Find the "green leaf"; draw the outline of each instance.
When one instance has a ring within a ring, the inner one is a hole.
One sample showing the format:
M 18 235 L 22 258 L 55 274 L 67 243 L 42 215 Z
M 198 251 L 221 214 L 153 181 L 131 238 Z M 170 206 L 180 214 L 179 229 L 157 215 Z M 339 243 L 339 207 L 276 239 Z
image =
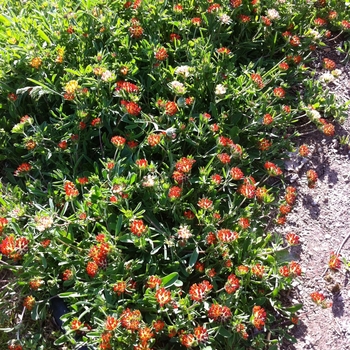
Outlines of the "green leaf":
M 232 336 L 232 333 L 230 332 L 222 326 L 220 326 L 219 330 L 219 334 L 226 338 L 228 338 Z
M 289 312 L 294 313 L 301 309 L 303 306 L 303 304 L 299 303 L 301 304 L 297 304 L 289 307 L 284 308 L 285 311 Z
M 199 250 L 197 246 L 191 255 L 189 262 L 189 266 L 190 268 L 194 266 L 197 261 L 199 254 Z
M 58 296 L 62 298 L 76 298 L 86 296 L 89 294 L 82 294 L 75 292 L 62 292 L 64 293 L 60 293 Z
M 4 15 L 0 14 L 0 22 L 1 22 L 6 26 L 11 26 L 12 22 L 10 21 L 9 17 L 8 17 Z
M 123 216 L 121 213 L 118 217 L 118 219 L 116 225 L 115 231 L 115 235 L 118 235 L 121 230 L 122 225 L 123 221 Z
M 65 68 L 65 71 L 74 75 L 81 76 L 82 76 L 82 73 L 76 70 L 71 69 L 69 68 Z
M 165 288 L 167 288 L 173 285 L 178 280 L 179 274 L 177 272 L 173 272 L 163 278 L 162 279 L 162 284 L 163 284 Z
M 40 29 L 38 29 L 38 33 L 41 38 L 49 44 L 51 45 L 51 41 L 47 35 Z

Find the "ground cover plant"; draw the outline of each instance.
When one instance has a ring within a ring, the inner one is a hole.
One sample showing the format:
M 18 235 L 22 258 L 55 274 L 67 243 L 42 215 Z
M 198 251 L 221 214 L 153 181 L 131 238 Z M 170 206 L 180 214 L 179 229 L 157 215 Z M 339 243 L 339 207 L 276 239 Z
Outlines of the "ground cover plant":
M 270 231 L 271 223 L 283 225 L 296 199 L 296 189 L 283 183 L 283 165 L 287 151 L 294 150 L 290 140 L 296 135 L 295 126 L 300 121 L 312 123 L 330 137 L 334 135 L 334 120 L 342 121 L 343 110 L 325 87 L 324 82 L 338 78 L 339 72 L 331 59 L 323 59 L 323 79 L 315 80 L 307 62 L 327 38 L 349 32 L 350 25 L 346 2 L 332 1 L 180 1 L 87 1 L 77 2 L 57 1 L 9 2 L 0 15 L 2 42 L 7 43 L 1 48 L 0 117 L 2 175 L 0 221 L 2 269 L 13 272 L 16 283 L 4 287 L 2 309 L 8 298 L 17 295 L 20 318 L 2 321 L 11 336 L 9 349 L 47 349 L 51 340 L 40 331 L 50 315 L 50 302 L 59 295 L 66 303 L 69 312 L 62 316 L 64 333 L 57 333 L 52 346 L 77 347 L 86 344 L 95 349 L 236 349 L 277 347 L 297 320 L 297 312 L 302 305 L 284 305 L 281 297 L 301 274 L 300 264 L 289 259 L 288 250 L 299 241 L 293 233 L 282 237 Z M 310 188 L 317 183 L 317 173 L 309 168 L 307 175 Z M 316 289 L 311 297 L 323 307 L 328 305 Z M 301 147 L 300 156 L 308 155 L 307 147 Z

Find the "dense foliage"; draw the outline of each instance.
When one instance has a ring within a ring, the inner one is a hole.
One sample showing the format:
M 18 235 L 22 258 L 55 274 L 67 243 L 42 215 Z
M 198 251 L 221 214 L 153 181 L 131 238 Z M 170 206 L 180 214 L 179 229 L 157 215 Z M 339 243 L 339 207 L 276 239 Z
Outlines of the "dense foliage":
M 296 199 L 296 190 L 283 184 L 282 170 L 287 151 L 293 150 L 291 140 L 296 134 L 294 125 L 300 120 L 310 120 L 329 137 L 334 135 L 333 119 L 342 119 L 342 110 L 326 87 L 326 83 L 339 77 L 334 61 L 325 59 L 323 79 L 315 80 L 308 66 L 313 51 L 324 45 L 324 41 L 350 29 L 349 15 L 345 1 L 234 0 L 228 1 L 184 0 L 180 2 L 143 0 L 127 1 L 35 1 L 9 1 L 0 14 L 1 40 L 0 121 L 2 171 L 0 221 L 2 268 L 12 270 L 17 280 L 5 293 L 20 293 L 20 302 L 35 321 L 47 319 L 51 299 L 58 295 L 66 301 L 69 311 L 63 318 L 65 333 L 56 337 L 55 345 L 90 344 L 95 349 L 175 349 L 186 348 L 215 349 L 259 349 L 281 342 L 288 334 L 300 305 L 282 305 L 281 295 L 302 272 L 299 264 L 288 259 L 288 247 L 298 243 L 298 237 L 291 233 L 283 237 L 271 232 L 271 224 L 283 224 Z M 18 342 L 11 342 L 8 348 L 48 349 L 48 339 L 28 321 L 13 325 Z M 315 185 L 317 173 L 308 173 L 309 186 Z M 299 156 L 308 155 L 304 147 Z

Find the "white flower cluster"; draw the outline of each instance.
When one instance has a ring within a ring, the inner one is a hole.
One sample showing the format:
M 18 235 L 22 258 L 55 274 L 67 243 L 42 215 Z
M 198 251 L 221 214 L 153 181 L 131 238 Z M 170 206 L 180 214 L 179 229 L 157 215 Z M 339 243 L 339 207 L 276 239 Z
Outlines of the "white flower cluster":
M 52 217 L 48 216 L 36 216 L 34 220 L 35 220 L 36 224 L 36 227 L 38 231 L 42 232 L 46 229 L 51 227 L 53 223 L 53 221 Z
M 225 86 L 221 84 L 218 84 L 215 89 L 215 94 L 221 96 L 221 95 L 225 95 L 226 91 L 227 91 Z
M 186 240 L 192 237 L 192 234 L 188 226 L 186 225 L 180 225 L 180 227 L 177 232 L 178 238 Z
M 279 20 L 280 18 L 279 12 L 275 9 L 268 9 L 267 12 L 267 16 L 271 21 L 275 20 Z
M 109 82 L 115 79 L 115 75 L 111 71 L 107 70 L 103 72 L 101 76 L 101 80 L 105 82 Z
M 190 67 L 186 65 L 182 66 L 178 66 L 175 70 L 175 74 L 177 75 L 180 75 L 184 77 L 184 78 L 188 78 L 191 74 L 191 67 Z
M 232 23 L 232 21 L 231 17 L 226 14 L 221 14 L 223 15 L 218 16 L 219 22 L 223 24 L 228 25 Z
M 186 93 L 186 89 L 183 83 L 182 83 L 178 81 L 172 81 L 169 85 L 170 88 L 178 95 L 182 95 Z

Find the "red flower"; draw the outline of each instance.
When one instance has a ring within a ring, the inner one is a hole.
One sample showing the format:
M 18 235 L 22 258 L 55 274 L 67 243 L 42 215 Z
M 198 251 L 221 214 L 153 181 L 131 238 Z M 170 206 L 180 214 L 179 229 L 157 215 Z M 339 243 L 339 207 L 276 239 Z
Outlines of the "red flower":
M 209 336 L 208 332 L 205 327 L 200 326 L 198 326 L 194 328 L 194 334 L 196 338 L 199 343 L 204 343 L 208 341 L 209 340 Z
M 291 261 L 289 264 L 289 270 L 291 275 L 294 276 L 301 276 L 301 269 L 300 265 L 296 262 L 295 261 Z
M 148 288 L 155 289 L 159 287 L 161 285 L 162 281 L 158 276 L 150 276 L 148 279 L 147 284 L 146 282 L 146 287 Z
M 239 193 L 245 197 L 249 199 L 251 199 L 255 197 L 256 191 L 255 186 L 251 184 L 242 184 L 238 189 L 238 193 Z
M 345 30 L 350 29 L 350 22 L 346 20 L 342 20 L 341 23 L 341 25 Z
M 264 274 L 265 270 L 264 266 L 260 264 L 255 264 L 257 265 L 254 265 L 251 269 L 252 274 L 256 276 L 257 277 L 262 278 Z
M 253 73 L 252 75 L 251 73 L 251 78 L 253 82 L 257 85 L 257 87 L 261 89 L 262 87 L 263 89 L 264 85 L 262 78 L 260 74 L 257 74 Z
M 222 177 L 218 174 L 213 174 L 211 177 L 211 182 L 215 185 L 220 185 L 221 181 L 222 181 Z
M 314 302 L 318 305 L 323 305 L 325 300 L 325 296 L 322 293 L 318 292 L 314 292 L 310 294 L 310 296 L 313 302 Z
M 17 169 L 14 173 L 15 176 L 19 176 L 24 175 L 29 172 L 32 168 L 32 166 L 28 163 L 23 163 L 19 165 Z
M 30 279 L 29 285 L 30 289 L 34 290 L 38 290 L 44 282 L 43 280 L 39 279 L 32 279 L 31 281 Z
M 1 218 L 0 216 L 0 234 L 2 233 L 5 227 L 8 223 L 8 220 L 5 218 Z
M 331 252 L 329 262 L 328 264 L 330 269 L 336 270 L 340 269 L 341 265 L 341 260 L 339 258 L 339 254 L 337 254 L 333 252 Z
M 170 188 L 168 193 L 168 197 L 171 199 L 176 199 L 180 197 L 182 192 L 182 189 L 181 188 L 177 186 L 174 186 Z
M 165 326 L 165 322 L 161 320 L 157 320 L 153 322 L 153 327 L 154 329 L 157 333 L 162 331 L 163 330 Z
M 176 170 L 186 173 L 190 172 L 192 169 L 193 164 L 197 161 L 189 157 L 183 157 L 178 161 L 176 162 L 175 166 Z
M 140 39 L 138 38 L 142 37 L 144 31 L 142 27 L 138 25 L 136 25 L 129 28 L 130 37 L 131 36 L 133 38 Z
M 323 133 L 327 136 L 334 136 L 335 132 L 335 128 L 333 124 L 329 123 L 327 123 L 323 125 L 322 128 Z
M 65 281 L 71 280 L 73 278 L 73 274 L 72 270 L 68 269 L 66 269 L 62 274 L 62 280 Z
M 142 317 L 141 312 L 138 310 L 131 311 L 128 307 L 127 309 L 123 311 L 120 318 L 121 320 L 121 325 L 125 328 L 132 331 L 135 331 L 139 329 L 140 321 Z
M 101 125 L 101 118 L 94 118 L 91 122 L 91 126 L 96 127 L 102 126 Z
M 265 114 L 263 118 L 263 123 L 264 125 L 268 125 L 270 124 L 274 121 L 273 117 L 269 114 Z
M 112 331 L 117 328 L 117 327 L 119 323 L 119 321 L 115 318 L 111 316 L 107 316 L 106 322 L 105 325 L 106 330 Z
M 184 210 L 184 215 L 186 219 L 191 220 L 195 218 L 195 214 L 190 210 L 186 210 L 185 212 Z
M 308 186 L 311 188 L 315 187 L 315 184 L 318 178 L 317 172 L 312 169 L 311 169 L 307 171 L 306 174 L 308 182 Z
M 67 149 L 68 145 L 67 141 L 66 140 L 62 140 L 64 141 L 60 141 L 58 144 L 58 147 L 63 150 Z
M 306 156 L 310 155 L 310 151 L 307 145 L 304 144 L 300 146 L 299 149 L 299 155 L 303 157 L 308 157 Z
M 265 323 L 266 319 L 266 311 L 260 306 L 254 306 L 252 311 L 253 315 L 253 320 L 252 322 L 255 327 L 259 330 L 261 330 L 263 327 Z
M 286 204 L 282 204 L 281 206 L 280 204 L 279 210 L 280 214 L 285 215 L 286 215 L 291 212 L 291 208 L 292 209 L 290 205 Z
M 127 287 L 126 282 L 124 281 L 120 281 L 113 285 L 113 291 L 119 296 L 125 292 Z
M 167 101 L 165 105 L 165 114 L 169 116 L 173 116 L 174 115 L 178 112 L 178 108 L 176 103 L 172 101 Z
M 335 69 L 336 68 L 336 64 L 333 60 L 326 58 L 324 58 L 323 61 L 323 67 L 326 69 L 331 71 Z
M 229 230 L 230 229 L 219 229 L 217 233 L 217 237 L 219 241 L 225 243 L 229 243 L 235 241 L 239 236 L 237 232 Z
M 249 228 L 250 226 L 250 221 L 249 219 L 245 217 L 241 217 L 240 219 L 239 217 L 238 224 L 243 230 Z
M 231 176 L 233 180 L 239 180 L 243 179 L 244 175 L 241 169 L 237 167 L 233 167 L 230 171 Z
M 75 197 L 79 195 L 79 191 L 76 188 L 73 182 L 69 181 L 66 181 L 64 185 L 64 189 L 67 196 L 71 198 L 71 197 Z
M 155 58 L 159 61 L 163 61 L 167 59 L 168 58 L 168 54 L 166 49 L 163 47 L 161 47 L 161 48 L 157 50 L 155 54 Z
M 289 68 L 289 66 L 287 62 L 283 62 L 279 64 L 279 69 L 282 71 L 287 71 Z
M 183 11 L 183 6 L 180 4 L 175 4 L 173 7 L 174 12 L 178 12 L 179 13 Z
M 123 81 L 118 81 L 116 84 L 116 91 L 118 91 L 122 90 L 129 93 L 137 93 L 139 92 L 139 88 L 134 84 L 129 82 Z
M 144 170 L 145 169 L 148 167 L 148 161 L 145 159 L 139 159 L 137 160 L 136 160 L 135 164 L 136 162 L 136 164 L 139 168 Z
M 84 185 L 88 184 L 89 180 L 87 177 L 80 177 L 77 179 L 79 184 Z
M 167 304 L 172 301 L 171 292 L 167 290 L 163 287 L 162 287 L 158 289 L 155 294 L 156 299 L 160 306 L 162 307 L 166 304 Z
M 124 147 L 126 140 L 124 137 L 120 136 L 113 136 L 111 139 L 111 143 L 116 147 L 119 149 L 125 148 Z
M 264 151 L 266 151 L 271 147 L 272 143 L 272 142 L 268 140 L 263 138 L 264 139 L 259 140 L 258 146 L 259 150 Z
M 238 17 L 239 21 L 243 23 L 247 23 L 251 21 L 251 20 L 250 16 L 244 15 L 245 14 L 240 14 Z
M 93 261 L 89 261 L 87 265 L 86 270 L 87 274 L 92 278 L 95 277 L 98 271 L 98 267 L 97 263 Z
M 220 47 L 222 48 L 218 48 L 217 51 L 216 49 L 217 53 L 227 55 L 228 55 L 232 52 L 226 47 Z
M 180 343 L 187 348 L 190 348 L 194 347 L 198 345 L 195 336 L 192 334 L 181 334 L 179 338 L 180 338 Z
M 300 239 L 299 236 L 298 236 L 294 233 L 287 233 L 285 237 L 289 245 L 294 246 L 298 245 L 300 244 L 299 239 Z
M 209 318 L 215 320 L 213 321 L 223 322 L 227 321 L 232 315 L 230 308 L 226 306 L 224 306 L 217 304 L 212 304 L 208 311 L 208 316 Z
M 264 167 L 267 171 L 270 176 L 278 176 L 282 174 L 282 171 L 278 166 L 271 162 L 266 162 L 264 165 Z
M 194 267 L 197 272 L 202 272 L 200 273 L 204 272 L 205 268 L 204 263 L 197 261 Z
M 230 3 L 233 8 L 236 8 L 242 5 L 242 0 L 230 0 Z
M 267 17 L 265 16 L 261 16 L 261 19 L 265 26 L 271 26 L 272 24 L 271 20 Z
M 132 101 L 128 101 L 122 100 L 121 103 L 122 106 L 124 106 L 128 114 L 129 114 L 133 116 L 137 116 L 139 115 L 141 111 L 141 107 L 136 103 Z
M 216 12 L 221 8 L 220 4 L 216 3 L 215 3 L 211 5 L 210 5 L 208 9 L 207 10 L 208 13 Z
M 201 19 L 198 17 L 193 18 L 191 19 L 191 23 L 194 25 L 199 26 L 201 25 Z
M 153 337 L 154 337 L 154 333 L 152 331 L 149 327 L 143 327 L 138 330 L 138 335 L 141 342 L 141 344 L 147 344 L 148 341 Z M 145 349 L 143 346 L 142 349 Z
M 234 274 L 230 274 L 228 277 L 227 281 L 225 284 L 225 291 L 229 294 L 231 294 L 235 292 L 239 289 L 240 285 L 240 280 Z
M 213 201 L 207 198 L 203 198 L 199 200 L 197 204 L 200 208 L 205 209 L 207 210 L 212 209 L 213 203 Z
M 210 282 L 205 280 L 205 281 L 202 282 L 198 284 L 192 284 L 189 290 L 189 294 L 192 300 L 200 302 L 202 302 L 206 297 L 209 293 L 213 286 Z
M 181 40 L 181 36 L 180 35 L 175 33 L 171 33 L 170 36 L 170 41 Z
M 10 101 L 15 102 L 17 99 L 18 98 L 16 94 L 14 93 L 9 93 L 8 96 L 7 96 Z
M 315 26 L 316 25 L 320 27 L 325 26 L 327 25 L 327 21 L 321 18 L 318 18 L 314 19 Z
M 154 147 L 160 143 L 161 139 L 161 134 L 150 134 L 147 139 L 148 143 L 151 147 Z
M 130 228 L 131 232 L 135 235 L 139 237 L 144 233 L 147 231 L 147 227 L 144 223 L 142 219 L 137 219 L 133 221 L 132 222 Z
M 278 87 L 274 89 L 273 92 L 276 97 L 280 98 L 284 98 L 285 96 L 285 91 L 282 87 Z
M 293 47 L 299 46 L 301 42 L 300 43 L 300 38 L 297 36 L 295 35 L 291 37 L 290 41 L 290 45 L 295 46 Z
M 30 295 L 25 298 L 23 302 L 23 306 L 29 311 L 31 311 L 33 309 L 36 302 L 35 298 L 34 297 Z
M 221 163 L 225 164 L 229 164 L 231 159 L 231 156 L 229 154 L 225 153 L 220 153 L 222 154 L 218 154 L 217 156 Z

